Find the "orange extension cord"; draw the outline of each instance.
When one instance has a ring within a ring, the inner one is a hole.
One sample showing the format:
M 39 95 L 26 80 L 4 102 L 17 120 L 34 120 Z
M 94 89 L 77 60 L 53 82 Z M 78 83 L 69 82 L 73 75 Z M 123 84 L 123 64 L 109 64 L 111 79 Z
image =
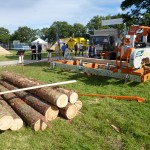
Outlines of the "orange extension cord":
M 142 98 L 134 96 L 120 96 L 108 95 L 94 94 L 84 94 L 78 93 L 79 96 L 92 96 L 93 97 L 94 96 L 102 98 L 108 97 L 111 98 L 116 99 L 129 100 L 134 100 L 138 102 L 142 102 L 140 103 L 144 102 L 144 98 Z

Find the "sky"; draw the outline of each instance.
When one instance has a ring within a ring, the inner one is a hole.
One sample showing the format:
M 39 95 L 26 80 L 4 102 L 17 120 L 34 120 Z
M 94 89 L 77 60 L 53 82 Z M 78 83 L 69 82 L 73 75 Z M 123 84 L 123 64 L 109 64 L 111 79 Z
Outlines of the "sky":
M 120 7 L 121 3 L 124 0 L 74 0 L 76 1 L 70 0 L 0 0 L 0 27 L 3 27 L 7 29 L 12 33 L 20 27 L 25 26 L 29 27 L 33 29 L 41 29 L 46 27 L 50 27 L 54 21 L 65 21 L 72 25 L 75 23 L 79 23 L 85 25 L 95 16 L 100 16 L 115 15 L 119 13 L 123 13 Z

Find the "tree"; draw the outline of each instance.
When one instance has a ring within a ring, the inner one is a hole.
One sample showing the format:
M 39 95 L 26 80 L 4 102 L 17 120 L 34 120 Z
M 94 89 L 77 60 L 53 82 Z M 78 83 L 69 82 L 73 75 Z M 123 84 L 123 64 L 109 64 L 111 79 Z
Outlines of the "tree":
M 72 36 L 77 37 L 83 37 L 86 33 L 86 27 L 83 25 L 78 23 L 74 23 L 72 29 L 73 27 L 73 29 L 72 33 L 73 31 Z
M 130 9 L 127 13 L 122 15 L 124 19 L 124 23 L 125 22 L 128 24 L 141 24 L 146 23 L 145 20 L 144 16 L 146 15 L 144 14 L 149 14 L 150 12 L 150 0 L 124 0 L 121 4 L 122 11 L 123 10 L 128 10 L 130 7 Z M 143 24 L 146 25 L 150 25 L 150 21 L 146 22 L 149 24 Z
M 64 38 L 72 36 L 71 33 L 72 35 L 72 26 L 67 23 L 66 21 L 60 22 L 61 21 L 57 21 L 53 23 L 51 27 L 53 27 L 55 29 L 55 33 L 58 32 L 60 38 Z
M 36 35 L 36 30 L 34 30 L 26 26 L 22 27 L 19 27 L 18 30 L 15 31 L 12 35 L 12 40 L 18 40 L 22 43 L 30 43 L 35 39 Z
M 50 38 L 49 29 L 50 28 L 45 28 L 41 29 L 41 38 L 47 41 L 48 42 Z
M 0 43 L 8 43 L 10 39 L 10 35 L 9 30 L 6 29 L 2 27 L 0 27 Z
M 93 34 L 95 29 L 96 30 L 103 28 L 102 27 L 102 20 L 105 20 L 105 17 L 99 16 L 94 16 L 87 24 L 86 26 L 89 33 L 89 34 Z

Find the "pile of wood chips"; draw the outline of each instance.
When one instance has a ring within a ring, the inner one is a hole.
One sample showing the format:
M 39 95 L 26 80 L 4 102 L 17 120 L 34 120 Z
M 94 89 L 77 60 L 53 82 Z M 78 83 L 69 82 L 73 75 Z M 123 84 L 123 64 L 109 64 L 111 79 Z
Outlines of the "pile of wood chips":
M 5 55 L 12 54 L 12 53 L 0 46 L 0 55 Z

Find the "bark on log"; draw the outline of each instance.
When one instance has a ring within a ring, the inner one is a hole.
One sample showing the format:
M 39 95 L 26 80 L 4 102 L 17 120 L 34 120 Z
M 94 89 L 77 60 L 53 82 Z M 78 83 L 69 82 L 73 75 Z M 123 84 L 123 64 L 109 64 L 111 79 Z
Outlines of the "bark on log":
M 57 86 L 55 87 L 48 87 L 50 88 L 58 91 L 59 92 L 60 92 L 67 95 L 68 97 L 68 101 L 72 104 L 74 104 L 78 99 L 78 95 L 75 91 L 66 89 L 65 88 L 61 88 Z M 46 84 L 45 82 L 44 84 L 44 82 L 33 79 L 30 79 L 30 80 L 35 82 L 39 84 L 39 85 Z
M 71 119 L 75 117 L 77 115 L 78 111 L 77 107 L 73 104 L 68 103 L 66 107 L 65 108 L 61 108 L 60 110 L 60 114 L 67 119 Z
M 6 130 L 10 128 L 12 124 L 13 120 L 12 116 L 10 114 L 4 106 L 0 104 L 0 130 Z M 1 95 L 0 98 L 1 99 L 2 99 Z
M 5 108 L 7 108 L 5 109 L 9 112 L 13 119 L 12 123 L 10 127 L 10 129 L 14 131 L 19 130 L 22 126 L 23 128 L 23 121 L 16 113 L 13 109 L 13 108 L 10 107 L 7 102 L 6 103 L 2 97 L 0 97 L 0 105 L 1 105 Z
M 25 103 L 24 101 L 19 98 L 13 93 L 8 93 L 10 94 L 5 94 L 1 96 L 5 99 L 4 100 L 8 102 L 11 106 L 24 121 L 34 130 L 37 131 L 41 129 L 42 130 L 46 129 L 47 126 L 45 122 L 43 122 L 43 121 L 45 117 L 35 110 L 30 106 Z M 0 85 L 0 90 L 1 92 L 9 90 L 4 87 L 5 86 Z
M 38 96 L 48 102 L 60 108 L 62 108 L 66 106 L 68 102 L 68 98 L 66 94 L 63 94 L 57 91 L 52 89 L 53 88 L 45 87 L 47 88 L 42 88 L 31 90 L 28 91 Z M 20 87 L 30 87 L 40 85 L 39 83 L 32 81 L 27 78 L 17 75 L 14 73 L 7 72 L 3 72 L 1 75 L 3 79 L 12 83 L 15 85 L 19 86 Z
M 46 120 L 50 120 L 49 121 L 54 119 L 57 118 L 59 112 L 58 108 L 52 105 L 46 103 L 41 100 L 40 98 L 36 97 L 29 93 L 24 91 L 22 91 L 14 93 L 19 97 L 23 99 L 26 103 L 32 107 L 45 116 Z M 0 83 L 1 84 L 7 88 L 7 89 L 11 90 L 18 89 L 18 88 L 10 83 L 1 80 Z
M 83 104 L 82 105 L 82 101 L 78 100 L 77 102 L 76 100 L 75 106 L 77 107 L 78 111 L 81 109 Z
M 75 92 L 74 91 L 62 88 L 56 88 L 56 90 L 67 95 L 68 97 L 68 101 L 72 104 L 74 104 L 78 99 L 78 94 Z

